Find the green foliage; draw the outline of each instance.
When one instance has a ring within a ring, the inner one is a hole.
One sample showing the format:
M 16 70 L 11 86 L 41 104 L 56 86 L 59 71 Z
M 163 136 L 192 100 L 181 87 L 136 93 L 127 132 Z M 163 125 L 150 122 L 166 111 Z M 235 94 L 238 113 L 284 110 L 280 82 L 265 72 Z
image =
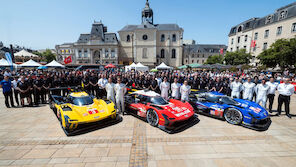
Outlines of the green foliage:
M 280 39 L 278 40 L 270 46 L 270 48 L 262 52 L 258 57 L 258 60 L 259 58 L 261 64 L 265 65 L 266 67 L 270 67 L 272 68 L 277 66 L 278 64 L 282 69 L 285 68 L 290 67 L 294 65 L 295 67 L 296 63 L 296 38 L 291 38 L 293 39 Z
M 46 51 L 42 53 L 38 52 L 33 52 L 33 54 L 35 54 L 41 57 L 41 61 L 46 61 L 48 63 L 52 61 L 52 60 L 56 60 L 56 55 L 52 53 L 50 49 L 46 49 Z
M 227 65 L 235 65 L 248 64 L 250 63 L 250 59 L 252 58 L 251 54 L 248 53 L 247 54 L 245 49 L 240 49 L 242 50 L 239 50 L 235 52 L 227 52 L 224 58 L 224 62 L 225 61 Z
M 204 63 L 207 64 L 218 64 L 216 63 L 221 64 L 223 63 L 223 56 L 221 55 L 212 55 L 214 56 L 209 56 L 206 62 Z

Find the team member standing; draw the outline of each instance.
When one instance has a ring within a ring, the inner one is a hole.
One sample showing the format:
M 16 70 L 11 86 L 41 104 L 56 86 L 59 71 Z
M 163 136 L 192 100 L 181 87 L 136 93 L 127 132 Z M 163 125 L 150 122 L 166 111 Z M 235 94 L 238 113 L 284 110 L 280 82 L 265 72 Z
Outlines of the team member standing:
M 99 89 L 98 92 L 99 90 L 99 97 L 101 98 L 106 95 L 105 91 L 105 87 L 108 82 L 107 78 L 106 80 L 106 75 L 101 75 L 101 77 L 98 81 L 98 85 Z
M 171 96 L 175 99 L 179 99 L 180 97 L 180 89 L 181 85 L 182 84 L 178 83 L 178 79 L 176 78 L 174 78 L 174 83 L 171 84 L 171 89 L 172 93 Z
M 191 91 L 191 86 L 188 85 L 188 81 L 186 80 L 185 79 L 184 83 L 180 88 L 181 97 L 181 101 L 185 102 L 183 101 L 189 101 L 189 95 Z
M 3 90 L 3 93 L 5 97 L 5 104 L 7 108 L 10 108 L 9 101 L 8 99 L 10 99 L 10 101 L 11 107 L 15 107 L 14 105 L 12 91 L 12 84 L 9 78 L 9 76 L 5 76 L 4 78 L 5 79 L 0 82 L 0 86 Z
M 24 99 L 27 98 L 28 104 L 31 105 L 32 99 L 31 101 L 30 90 L 30 86 L 28 82 L 29 81 L 25 81 L 25 77 L 23 76 L 22 75 L 21 80 L 22 81 L 18 82 L 18 89 L 20 93 L 21 103 L 22 107 L 24 107 Z
M 269 91 L 270 87 L 266 84 L 266 80 L 264 78 L 261 83 L 262 84 L 258 84 L 255 89 L 256 95 L 257 95 L 256 99 L 256 103 L 259 104 L 261 101 L 262 103 L 262 105 L 265 109 L 266 107 L 267 95 Z
M 248 77 L 247 82 L 246 81 L 243 85 L 243 99 L 247 100 L 252 101 L 255 88 L 255 85 L 252 81 L 251 83 L 251 78 L 249 78 Z
M 116 94 L 115 99 L 116 97 L 116 102 L 117 108 L 119 111 L 119 113 L 124 114 L 125 111 L 124 96 L 126 92 L 126 88 L 124 83 L 123 85 L 121 82 L 121 78 L 119 77 L 118 76 L 117 83 L 114 87 L 115 92 Z
M 115 102 L 114 95 L 114 83 L 112 82 L 112 78 L 110 78 L 109 77 L 108 82 L 105 87 L 107 94 L 107 99 L 113 101 L 111 102 Z
M 167 82 L 167 78 L 165 77 L 164 76 L 164 80 L 160 85 L 161 97 L 162 97 L 166 100 L 168 100 L 168 92 L 170 88 L 170 84 Z
M 237 77 L 236 76 L 234 83 L 233 81 L 230 85 L 230 87 L 232 91 L 231 92 L 231 97 L 234 98 L 238 98 L 240 97 L 240 93 L 242 89 L 242 85 L 239 81 Z
M 294 85 L 290 84 L 290 79 L 286 78 L 285 78 L 283 83 L 278 86 L 279 97 L 278 98 L 278 104 L 277 115 L 279 116 L 281 113 L 282 104 L 285 103 L 285 110 L 287 117 L 292 118 L 290 114 L 290 96 L 292 96 L 294 92 Z
M 42 88 L 44 83 L 43 82 L 43 81 L 40 76 L 37 76 L 37 79 L 33 82 L 34 86 L 33 84 L 34 90 L 34 99 L 35 105 L 39 105 L 40 104 L 40 100 L 41 100 L 43 104 L 44 102 L 44 100 L 42 94 Z
M 278 83 L 274 82 L 274 78 L 270 78 L 270 79 L 271 80 L 266 83 L 270 88 L 268 92 L 267 99 L 268 97 L 269 105 L 269 112 L 272 112 L 272 108 L 274 100 L 275 94 L 276 89 L 277 91 Z
M 15 99 L 15 101 L 19 107 L 20 104 L 19 103 L 19 91 L 17 89 L 17 85 L 19 81 L 18 82 L 18 77 L 14 77 L 14 80 L 12 82 L 13 87 L 13 91 Z

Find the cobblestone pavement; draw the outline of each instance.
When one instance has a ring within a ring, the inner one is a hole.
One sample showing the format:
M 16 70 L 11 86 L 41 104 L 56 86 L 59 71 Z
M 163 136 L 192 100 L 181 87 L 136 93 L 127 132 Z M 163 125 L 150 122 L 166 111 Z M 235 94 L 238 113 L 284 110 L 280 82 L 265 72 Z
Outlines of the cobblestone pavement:
M 123 121 L 117 124 L 83 134 L 71 137 L 67 137 L 62 130 L 56 117 L 47 105 L 35 108 L 16 108 L 8 109 L 4 107 L 4 99 L 1 92 L 0 100 L 0 166 L 82 166 L 91 167 L 95 166 L 104 167 L 146 166 L 151 167 L 163 167 L 167 166 L 174 167 L 225 167 L 229 166 L 244 167 L 294 167 L 296 163 L 296 118 L 290 119 L 283 115 L 280 117 L 272 117 L 272 124 L 268 130 L 264 132 L 259 132 L 242 127 L 230 125 L 223 121 L 199 115 L 200 122 L 192 127 L 176 134 L 168 134 L 156 128 L 151 127 L 146 123 L 132 116 L 124 116 Z M 296 96 L 293 96 L 291 106 L 292 114 L 296 114 Z

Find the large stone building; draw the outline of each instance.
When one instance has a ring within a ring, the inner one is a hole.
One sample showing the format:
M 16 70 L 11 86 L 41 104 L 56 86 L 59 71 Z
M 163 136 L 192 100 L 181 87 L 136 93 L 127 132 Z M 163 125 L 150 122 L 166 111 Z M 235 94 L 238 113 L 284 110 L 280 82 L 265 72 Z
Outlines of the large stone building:
M 56 49 L 58 54 L 58 59 L 61 63 L 67 56 L 72 56 L 72 64 L 107 64 L 109 63 L 118 64 L 118 44 L 119 44 L 116 33 L 107 33 L 107 27 L 101 22 L 93 22 L 91 32 L 87 34 L 81 34 L 77 42 L 73 43 L 67 43 L 60 45 L 56 45 Z
M 257 65 L 258 61 L 256 58 L 261 52 L 268 48 L 277 40 L 283 38 L 296 38 L 296 2 L 278 9 L 273 13 L 261 18 L 252 18 L 241 23 L 231 28 L 229 35 L 228 44 L 228 51 L 232 52 L 236 51 L 240 49 L 246 49 L 247 52 L 252 54 L 254 58 L 250 61 L 252 65 Z
M 190 64 L 195 63 L 202 64 L 206 63 L 207 59 L 211 56 L 218 55 L 222 55 L 223 57 L 227 49 L 227 46 L 225 45 L 206 44 L 195 44 L 195 42 L 191 42 L 193 43 L 188 43 L 184 44 L 183 63 L 184 64 Z
M 142 11 L 142 23 L 139 25 L 127 25 L 118 32 L 120 37 L 120 58 L 119 60 L 120 64 L 129 64 L 132 62 L 140 62 L 145 65 L 152 66 L 158 65 L 162 62 L 166 63 L 167 65 L 176 67 L 182 65 L 182 61 L 183 29 L 176 24 L 154 24 L 153 19 L 153 11 L 150 7 L 148 0 L 147 1 L 145 7 Z

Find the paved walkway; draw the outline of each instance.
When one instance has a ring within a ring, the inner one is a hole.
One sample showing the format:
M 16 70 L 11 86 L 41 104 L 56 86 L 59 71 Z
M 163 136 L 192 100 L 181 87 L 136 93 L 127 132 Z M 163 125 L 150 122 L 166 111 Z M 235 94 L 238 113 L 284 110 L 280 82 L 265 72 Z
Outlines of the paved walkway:
M 44 106 L 36 108 L 16 108 L 8 109 L 4 107 L 4 99 L 1 93 L 0 98 L 0 166 L 81 166 L 92 167 L 96 166 L 103 167 L 123 167 L 127 166 L 134 167 L 138 166 L 161 167 L 169 166 L 172 167 L 228 167 L 251 167 L 294 167 L 296 163 L 296 118 L 290 119 L 283 115 L 280 117 L 272 117 L 272 124 L 268 130 L 264 132 L 258 132 L 243 127 L 230 125 L 223 121 L 199 115 L 200 122 L 194 126 L 179 133 L 175 134 L 168 134 L 156 128 L 151 127 L 146 123 L 132 116 L 124 116 L 123 121 L 117 124 L 80 135 L 72 137 L 66 137 L 59 124 L 58 120 L 48 106 Z M 296 115 L 296 95 L 292 99 L 292 113 Z

